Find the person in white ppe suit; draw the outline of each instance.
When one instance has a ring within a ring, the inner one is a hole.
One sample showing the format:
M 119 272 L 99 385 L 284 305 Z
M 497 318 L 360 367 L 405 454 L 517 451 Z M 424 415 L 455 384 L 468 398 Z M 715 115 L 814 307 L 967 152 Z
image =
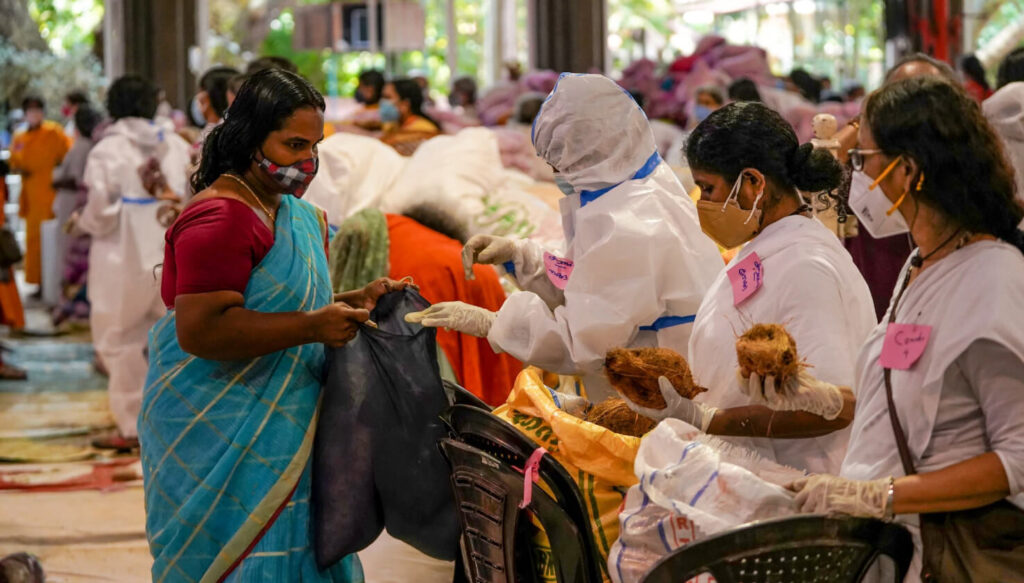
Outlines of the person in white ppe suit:
M 173 193 L 185 192 L 190 148 L 187 142 L 153 122 L 157 104 L 157 90 L 148 80 L 129 75 L 116 80 L 109 89 L 107 106 L 114 122 L 89 154 L 83 179 L 88 191 L 87 202 L 77 220 L 77 227 L 92 236 L 89 260 L 88 295 L 91 306 L 90 322 L 95 349 L 109 373 L 109 402 L 120 436 L 97 444 L 121 449 L 132 445 L 137 435 L 136 426 L 147 369 L 145 351 L 149 329 L 165 313 L 156 269 L 162 263 L 165 227 L 157 218 L 162 198 L 173 199 Z M 144 173 L 147 184 L 156 176 L 159 189 L 152 184 L 144 185 Z
M 910 529 L 917 549 L 906 581 L 927 580 L 928 571 L 939 581 L 1021 581 L 1024 576 L 1024 360 L 1024 233 L 1018 230 L 1024 208 L 1014 197 L 1014 172 L 981 108 L 958 86 L 938 78 L 922 77 L 890 83 L 869 97 L 864 105 L 857 150 L 850 151 L 855 173 L 850 193 L 850 205 L 863 223 L 911 234 L 917 246 L 901 273 L 888 312 L 863 345 L 856 366 L 857 404 L 848 453 L 838 475 L 815 475 L 791 485 L 802 511 L 836 513 L 898 520 Z
M 561 204 L 567 249 L 564 255 L 551 253 L 529 241 L 477 235 L 465 245 L 464 260 L 468 268 L 472 263 L 507 264 L 523 291 L 511 295 L 497 314 L 459 302 L 437 304 L 417 316 L 425 326 L 444 327 L 487 338 L 494 349 L 554 373 L 581 375 L 588 398 L 596 402 L 616 394 L 600 372 L 607 352 L 614 347 L 661 346 L 685 353 L 699 303 L 723 264 L 715 246 L 700 230 L 694 206 L 669 167 L 661 160 L 646 116 L 629 95 L 604 76 L 563 74 L 535 120 L 533 141 L 539 155 L 556 170 L 556 180 L 566 195 Z
M 726 249 L 747 243 L 715 281 L 699 309 L 689 347 L 688 360 L 696 383 L 709 389 L 692 402 L 682 399 L 672 390 L 665 391 L 675 407 L 646 414 L 658 418 L 676 416 L 709 433 L 723 435 L 782 464 L 814 472 L 837 472 L 845 453 L 855 401 L 849 387 L 853 385 L 855 355 L 876 323 L 870 291 L 839 239 L 814 218 L 801 193 L 816 193 L 836 188 L 841 178 L 841 166 L 827 150 L 816 150 L 809 144 L 800 145 L 792 127 L 777 113 L 758 102 L 740 102 L 718 109 L 697 126 L 688 140 L 686 154 L 702 197 L 697 208 L 704 231 Z M 808 367 L 785 386 L 777 386 L 773 377 L 739 376 L 735 339 L 755 323 L 782 324 L 796 341 L 798 354 Z M 764 407 L 769 402 L 786 414 Z
M 1015 169 L 1017 198 L 1024 201 L 1024 82 L 1013 82 L 1002 87 L 981 104 L 986 117 L 1003 141 L 1007 155 Z

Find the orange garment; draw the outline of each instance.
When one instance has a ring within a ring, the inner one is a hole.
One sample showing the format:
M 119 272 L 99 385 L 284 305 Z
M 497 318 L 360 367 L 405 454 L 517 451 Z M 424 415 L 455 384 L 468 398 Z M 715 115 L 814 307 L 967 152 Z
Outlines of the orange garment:
M 425 118 L 415 115 L 410 115 L 401 125 L 401 132 L 410 132 L 437 135 L 441 133 L 437 126 L 433 123 Z
M 25 315 L 19 291 L 16 284 L 13 267 L 6 269 L 6 282 L 0 282 L 0 324 L 8 326 L 16 331 L 25 328 Z M 8 200 L 6 181 L 0 175 L 0 206 Z M 0 228 L 6 224 L 6 215 L 0 211 Z
M 441 131 L 436 125 L 421 116 L 411 115 L 399 126 L 386 130 L 380 139 L 384 143 L 392 147 L 403 156 L 411 156 L 422 143 L 440 135 Z
M 10 164 L 12 169 L 22 173 L 22 184 L 19 216 L 26 220 L 25 274 L 27 283 L 36 284 L 41 283 L 41 240 L 40 236 L 41 222 L 55 218 L 52 209 L 56 193 L 52 185 L 53 171 L 70 149 L 71 141 L 60 125 L 49 121 L 45 121 L 37 128 L 27 130 L 16 135 L 12 141 Z
M 461 261 L 462 245 L 457 241 L 430 229 L 407 217 L 390 214 L 386 216 L 390 242 L 389 257 L 391 278 L 396 279 L 411 276 L 420 288 L 420 292 L 429 302 L 461 301 L 494 311 L 499 310 L 506 297 L 494 268 L 478 265 L 474 268 L 476 280 L 466 281 Z M 436 337 L 463 387 L 493 406 L 504 403 L 523 364 L 506 354 L 496 354 L 486 339 L 438 329 Z

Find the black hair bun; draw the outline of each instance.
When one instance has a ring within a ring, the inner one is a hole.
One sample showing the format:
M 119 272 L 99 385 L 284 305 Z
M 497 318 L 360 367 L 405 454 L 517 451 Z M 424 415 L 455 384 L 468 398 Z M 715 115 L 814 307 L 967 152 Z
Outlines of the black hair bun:
M 804 192 L 820 192 L 834 189 L 840 184 L 842 177 L 842 167 L 832 154 L 827 150 L 814 148 L 812 144 L 806 143 L 799 146 L 790 156 L 788 166 L 790 179 L 795 187 Z

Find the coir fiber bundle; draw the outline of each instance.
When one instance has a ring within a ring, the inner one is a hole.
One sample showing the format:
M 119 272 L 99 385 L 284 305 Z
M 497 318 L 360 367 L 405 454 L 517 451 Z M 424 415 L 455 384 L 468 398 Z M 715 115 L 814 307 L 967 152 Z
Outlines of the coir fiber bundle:
M 641 437 L 655 428 L 656 424 L 654 420 L 640 415 L 630 409 L 622 398 L 610 398 L 593 406 L 586 416 L 584 420 L 620 434 Z
M 737 356 L 741 374 L 748 379 L 752 372 L 762 376 L 775 376 L 777 387 L 800 373 L 803 366 L 798 357 L 796 342 L 783 326 L 776 324 L 756 324 L 740 337 L 736 343 Z
M 628 349 L 616 348 L 607 353 L 604 366 L 605 374 L 612 386 L 625 397 L 640 406 L 657 409 L 664 409 L 666 404 L 660 392 L 658 380 L 660 376 L 666 376 L 681 396 L 690 399 L 707 390 L 694 384 L 693 378 L 687 362 L 681 355 L 667 348 L 644 348 Z

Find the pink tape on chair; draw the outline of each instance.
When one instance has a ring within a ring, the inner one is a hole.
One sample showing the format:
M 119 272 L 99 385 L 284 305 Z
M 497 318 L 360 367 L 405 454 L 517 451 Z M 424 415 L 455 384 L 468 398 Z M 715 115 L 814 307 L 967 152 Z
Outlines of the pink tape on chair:
M 545 448 L 539 446 L 531 455 L 523 468 L 524 480 L 523 502 L 519 505 L 520 510 L 526 508 L 532 501 L 533 483 L 538 482 L 538 477 L 539 465 L 542 457 L 548 453 Z

